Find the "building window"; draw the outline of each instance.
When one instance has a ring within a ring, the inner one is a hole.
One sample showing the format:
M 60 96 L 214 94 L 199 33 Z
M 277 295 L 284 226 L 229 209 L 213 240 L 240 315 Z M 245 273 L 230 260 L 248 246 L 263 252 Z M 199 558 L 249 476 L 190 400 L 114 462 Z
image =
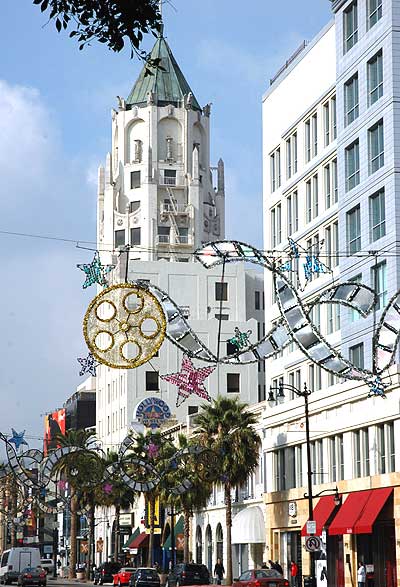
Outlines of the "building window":
M 340 304 L 329 304 L 327 307 L 327 333 L 330 334 L 339 330 L 340 330 Z
M 375 172 L 384 165 L 384 133 L 383 120 L 381 120 L 368 130 L 368 134 L 369 156 L 369 173 L 371 174 Z
M 131 245 L 132 246 L 141 244 L 141 228 L 139 227 L 137 228 L 132 228 L 130 229 Z
M 281 167 L 280 146 L 270 155 L 270 162 L 271 184 L 271 192 L 273 192 L 280 187 L 281 183 Z
M 282 223 L 281 204 L 276 205 L 271 211 L 271 244 L 272 248 L 281 243 L 282 241 Z
M 260 291 L 255 291 L 255 310 L 260 310 L 261 306 L 261 300 Z
M 332 129 L 333 139 L 334 141 L 337 137 L 337 123 L 336 104 L 336 96 L 335 96 L 331 98 L 331 103 L 332 123 Z
M 370 231 L 370 237 L 371 243 L 385 236 L 385 192 L 383 188 L 380 191 L 373 195 L 369 199 Z
M 293 133 L 286 141 L 286 174 L 288 180 L 291 176 L 297 173 L 297 133 Z
M 357 478 L 361 477 L 361 449 L 360 430 L 353 432 L 353 452 L 354 472 L 354 476 Z
M 312 187 L 311 180 L 310 180 L 306 182 L 306 221 L 307 223 L 311 222 L 312 218 Z
M 215 285 L 215 300 L 218 301 L 227 301 L 228 299 L 228 284 L 224 282 L 216 282 Z
M 329 438 L 329 457 L 331 473 L 331 482 L 335 482 L 344 479 L 344 454 L 343 439 L 343 435 L 338 435 Z
M 315 113 L 312 117 L 311 121 L 312 123 L 312 156 L 314 157 L 317 155 L 318 151 L 318 131 L 317 118 L 317 114 Z
M 311 159 L 311 120 L 307 120 L 305 123 L 305 159 L 308 163 Z
M 140 201 L 131 201 L 129 205 L 129 212 L 132 213 L 139 209 L 140 207 Z
M 360 430 L 361 434 L 362 459 L 363 465 L 363 472 L 364 476 L 370 476 L 370 456 L 369 437 L 368 428 Z
M 367 65 L 368 89 L 368 97 L 370 106 L 375 103 L 378 99 L 382 97 L 383 93 L 383 55 L 381 50 L 373 57 L 369 60 Z
M 178 230 L 178 235 L 177 242 L 181 244 L 188 244 L 189 240 L 189 231 L 187 227 L 179 227 Z
M 377 426 L 378 463 L 378 470 L 380 474 L 395 472 L 395 449 L 394 426 L 394 422 L 390 422 Z
M 225 321 L 228 321 L 229 319 L 229 315 L 227 314 L 223 314 L 218 313 L 214 315 L 217 320 Z M 235 352 L 237 351 L 236 347 L 233 347 L 236 349 Z M 233 344 L 232 346 L 234 346 Z M 233 354 L 232 352 L 231 354 Z
M 158 391 L 159 389 L 159 375 L 158 371 L 146 371 L 145 376 L 145 387 L 146 391 Z
M 332 189 L 333 197 L 333 204 L 337 203 L 338 201 L 338 184 L 337 165 L 337 161 L 338 160 L 334 159 L 331 164 Z
M 337 266 L 339 263 L 339 239 L 338 222 L 334 222 L 332 225 L 332 249 L 333 251 L 332 266 Z
M 346 9 L 343 14 L 344 54 L 348 51 L 357 43 L 358 39 L 358 23 L 357 2 L 352 2 Z
M 353 209 L 346 214 L 347 240 L 347 248 L 349 254 L 353 254 L 361 250 L 361 219 L 360 206 L 358 205 Z
M 382 309 L 386 306 L 387 302 L 387 280 L 386 263 L 385 261 L 371 268 L 373 288 L 377 296 L 377 300 L 376 309 L 378 310 Z
M 287 447 L 289 448 L 280 449 L 273 452 L 273 463 L 275 483 L 275 491 L 283 491 L 296 487 L 296 466 L 295 459 L 296 455 L 295 451 L 295 447 Z
M 359 150 L 359 143 L 358 139 L 350 145 L 345 149 L 345 160 L 346 182 L 346 191 L 349 191 L 359 184 L 360 180 Z
M 364 428 L 353 432 L 353 445 L 354 477 L 370 476 L 370 469 L 368 428 Z
M 345 118 L 345 127 L 351 123 L 358 117 L 359 113 L 359 101 L 358 78 L 358 74 L 356 74 L 346 82 L 344 86 L 344 96 Z
M 356 310 L 354 309 L 350 309 L 350 322 L 354 322 L 359 320 L 361 317 L 360 313 Z M 359 274 L 348 280 L 354 283 L 361 283 L 362 281 L 362 276 L 363 275 Z
M 318 175 L 314 175 L 312 179 L 313 193 L 313 218 L 315 218 L 318 216 L 319 206 L 319 202 L 318 181 Z
M 328 209 L 334 204 L 337 203 L 337 199 L 338 195 L 337 191 L 337 161 L 336 159 L 327 164 L 324 168 L 324 180 L 325 202 L 325 208 Z
M 176 170 L 170 169 L 164 169 L 163 172 L 163 179 L 164 185 L 176 186 Z
M 115 231 L 115 248 L 126 245 L 125 244 L 125 230 L 119 230 Z
M 328 146 L 336 137 L 336 97 L 334 96 L 323 104 L 323 111 L 324 133 L 324 147 Z
M 131 189 L 135 189 L 140 187 L 141 183 L 140 171 L 134 171 L 130 173 L 131 185 Z
M 382 17 L 382 0 L 367 0 L 367 24 L 369 29 L 375 25 Z
M 238 373 L 227 373 L 227 393 L 240 393 L 240 374 Z
M 158 231 L 158 243 L 169 243 L 170 241 L 170 227 L 166 226 L 158 226 L 157 233 Z
M 363 369 L 364 367 L 364 347 L 363 343 L 359 343 L 359 344 L 349 347 L 349 359 L 352 364 L 359 368 Z
M 188 409 L 188 415 L 192 415 L 197 414 L 199 409 L 198 406 L 190 406 L 189 404 Z

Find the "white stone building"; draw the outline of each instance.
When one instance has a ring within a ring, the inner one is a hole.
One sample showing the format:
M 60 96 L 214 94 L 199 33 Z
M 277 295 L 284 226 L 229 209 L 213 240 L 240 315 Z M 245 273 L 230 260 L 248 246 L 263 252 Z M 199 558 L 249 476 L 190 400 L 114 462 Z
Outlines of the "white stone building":
M 397 47 L 400 6 L 399 0 L 334 0 L 332 4 L 334 19 L 282 69 L 263 97 L 264 206 L 264 248 L 287 252 L 289 236 L 308 251 L 317 252 L 323 240 L 321 260 L 332 268 L 332 274 L 316 275 L 304 291 L 304 301 L 310 301 L 329 285 L 351 279 L 372 286 L 378 295 L 376 310 L 365 320 L 348 308 L 327 304 L 314 307 L 311 318 L 327 340 L 357 366 L 371 368 L 373 327 L 380 319 L 383 307 L 400 287 L 397 246 L 397 230 L 398 109 Z M 349 586 L 355 582 L 358 561 L 363 561 L 377 584 L 395 585 L 400 573 L 400 528 L 399 523 L 400 483 L 398 449 L 400 437 L 398 364 L 391 368 L 386 399 L 368 397 L 369 388 L 359 382 L 343 382 L 310 362 L 294 345 L 290 346 L 267 363 L 268 385 L 277 386 L 280 381 L 301 389 L 305 382 L 313 392 L 310 398 L 311 449 L 314 495 L 326 490 L 324 495 L 314 500 L 317 534 L 325 536 L 326 560 L 318 562 L 318 585 Z M 307 466 L 304 427 L 304 400 L 287 392 L 284 402 L 266 408 L 262 414 L 266 528 L 266 559 L 279 559 L 288 575 L 290 560 L 298 560 L 304 575 L 309 573 L 308 560 L 301 537 L 308 513 L 305 499 Z M 266 306 L 272 323 L 280 316 L 273 294 L 271 274 L 265 274 Z M 343 504 L 334 510 L 332 492 L 336 485 L 343 496 Z M 327 566 L 328 584 L 321 579 L 321 566 Z M 370 515 L 369 524 L 364 524 L 367 511 Z
M 177 64 L 164 37 L 159 36 L 152 51 L 152 58 L 160 58 L 163 69 L 146 78 L 143 69 L 127 100 L 119 98 L 119 109 L 112 111 L 112 152 L 107 155 L 106 166 L 99 168 L 98 206 L 98 245 L 103 263 L 118 263 L 111 279 L 117 283 L 125 280 L 126 253 L 118 254 L 126 245 L 130 246 L 128 280 L 145 279 L 166 291 L 181 308 L 194 331 L 213 352 L 217 352 L 218 329 L 221 324 L 221 355 L 226 353 L 227 340 L 232 337 L 236 326 L 242 331 L 252 330 L 251 339 L 255 341 L 264 333 L 264 310 L 263 277 L 261 272 L 245 270 L 241 265 L 227 265 L 223 282 L 220 268 L 207 271 L 194 260 L 193 253 L 202 243 L 225 238 L 225 203 L 224 166 L 221 158 L 216 167 L 210 167 L 210 105 L 201 108 Z M 116 450 L 129 431 L 136 406 L 141 400 L 155 395 L 167 402 L 175 419 L 183 423 L 198 410 L 202 400 L 194 395 L 176 408 L 177 388 L 159 379 L 159 375 L 180 371 L 182 352 L 166 339 L 158 354 L 150 362 L 132 370 L 121 370 L 100 366 L 97 371 L 96 386 L 97 397 L 96 412 L 97 435 L 104 450 Z M 253 405 L 265 398 L 265 366 L 255 364 L 246 366 L 219 365 L 204 383 L 211 397 L 227 394 Z M 96 526 L 96 540 L 103 539 L 104 551 L 97 555 L 97 561 L 106 560 L 113 552 L 111 537 L 114 514 L 99 511 L 99 519 L 105 520 Z M 121 531 L 130 533 L 140 526 L 140 511 L 136 511 L 135 523 Z M 193 360 L 197 368 L 208 363 Z

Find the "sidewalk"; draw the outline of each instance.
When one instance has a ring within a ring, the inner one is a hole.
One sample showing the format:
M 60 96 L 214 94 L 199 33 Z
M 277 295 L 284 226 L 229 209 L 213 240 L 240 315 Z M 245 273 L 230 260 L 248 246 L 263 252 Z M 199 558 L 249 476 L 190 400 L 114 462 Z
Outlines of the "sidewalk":
M 93 585 L 93 581 L 91 580 L 87 580 L 63 578 L 59 576 L 56 577 L 58 578 L 53 578 L 52 576 L 48 576 L 47 579 L 49 585 L 52 584 L 72 584 L 70 585 L 77 584 L 82 584 Z

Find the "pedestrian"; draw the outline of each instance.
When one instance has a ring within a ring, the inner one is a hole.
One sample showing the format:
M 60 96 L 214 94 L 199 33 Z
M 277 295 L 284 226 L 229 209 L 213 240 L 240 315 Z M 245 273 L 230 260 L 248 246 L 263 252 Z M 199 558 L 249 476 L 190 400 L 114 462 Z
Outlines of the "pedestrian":
M 283 574 L 283 569 L 279 562 L 277 561 L 275 561 L 274 565 L 275 570 L 277 570 L 282 576 Z
M 268 567 L 266 563 L 264 561 L 261 566 L 262 569 L 267 569 Z
M 291 583 L 292 587 L 297 587 L 298 567 L 298 566 L 295 561 L 292 560 L 291 563 L 290 567 Z
M 366 579 L 366 569 L 362 561 L 361 563 L 361 560 L 358 564 L 357 578 L 358 580 L 358 587 L 365 587 Z
M 222 580 L 225 573 L 224 567 L 222 563 L 220 558 L 218 558 L 214 568 L 214 576 L 216 580 L 216 584 L 220 585 L 222 584 Z

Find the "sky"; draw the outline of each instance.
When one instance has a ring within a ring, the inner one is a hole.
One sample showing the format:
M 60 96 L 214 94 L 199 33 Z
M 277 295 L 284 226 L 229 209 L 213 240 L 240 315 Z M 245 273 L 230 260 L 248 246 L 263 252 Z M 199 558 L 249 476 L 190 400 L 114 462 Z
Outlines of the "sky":
M 76 247 L 77 242 L 96 240 L 96 181 L 98 164 L 103 163 L 111 142 L 111 108 L 116 106 L 116 95 L 127 96 L 141 69 L 141 64 L 126 52 L 115 54 L 102 45 L 94 43 L 82 51 L 67 34 L 59 34 L 31 0 L 2 0 L 0 28 L 0 230 L 64 238 L 72 242 L 12 236 L 0 233 L 0 250 L 3 311 L 0 316 L 0 432 L 24 431 L 32 448 L 43 435 L 43 414 L 61 406 L 81 382 L 77 357 L 88 354 L 82 336 L 82 317 L 95 289 L 82 291 L 83 275 L 75 264 L 91 262 L 92 252 Z M 247 4 L 237 0 L 173 0 L 173 4 L 164 4 L 165 35 L 182 70 L 200 104 L 212 103 L 211 132 L 212 165 L 221 157 L 225 160 L 227 236 L 262 246 L 262 192 L 261 99 L 269 84 L 269 80 L 304 39 L 311 40 L 331 18 L 330 0 L 281 0 L 253 0 Z M 144 40 L 143 49 L 150 50 L 155 39 L 151 35 Z

